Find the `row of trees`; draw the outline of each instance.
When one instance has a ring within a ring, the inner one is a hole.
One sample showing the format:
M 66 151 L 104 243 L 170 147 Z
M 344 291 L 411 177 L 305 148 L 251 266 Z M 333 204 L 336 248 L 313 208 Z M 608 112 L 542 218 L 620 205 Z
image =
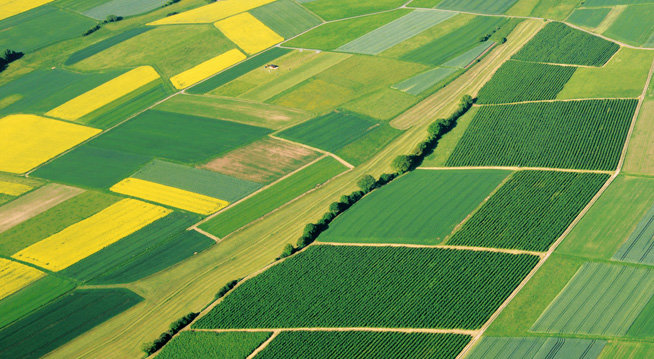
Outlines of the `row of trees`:
M 117 22 L 123 20 L 123 16 L 112 15 L 108 15 L 104 21 L 95 25 L 95 26 L 86 31 L 82 36 L 87 36 L 101 29 L 102 25 L 110 23 Z
M 150 355 L 154 353 L 164 346 L 167 342 L 171 340 L 175 334 L 192 322 L 199 314 L 198 312 L 192 312 L 177 320 L 170 325 L 169 330 L 161 334 L 159 338 L 150 343 L 145 344 L 142 349 L 146 354 Z
M 23 52 L 15 51 L 10 49 L 6 49 L 2 56 L 0 58 L 0 72 L 4 71 L 8 66 L 11 62 L 15 61 L 23 57 L 24 53 Z

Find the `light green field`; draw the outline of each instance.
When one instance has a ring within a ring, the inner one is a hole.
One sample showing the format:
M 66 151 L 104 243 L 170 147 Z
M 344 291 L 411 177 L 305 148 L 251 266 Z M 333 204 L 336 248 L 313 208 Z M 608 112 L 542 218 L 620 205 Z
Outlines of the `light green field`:
M 306 2 L 303 5 L 321 17 L 326 20 L 332 20 L 339 19 L 367 14 L 397 8 L 404 4 L 407 0 L 386 0 L 364 1 L 336 0 L 316 0 L 312 1 Z
M 588 340 L 584 339 L 544 338 L 528 338 L 483 337 L 481 341 L 477 344 L 472 352 L 465 358 L 472 359 L 487 359 L 492 358 L 497 359 L 501 358 L 506 359 L 539 358 L 564 358 L 595 359 L 602 351 L 606 343 L 605 341 Z
M 280 0 L 265 5 L 250 11 L 251 14 L 275 32 L 286 39 L 290 38 L 311 28 L 320 24 L 321 20 L 316 16 L 310 13 L 304 8 L 292 0 Z
M 589 9 L 584 8 L 580 9 L 576 9 L 568 18 L 567 21 L 573 24 L 590 28 L 595 28 L 601 23 L 611 10 L 610 8 L 595 8 Z
M 558 253 L 601 259 L 609 259 L 627 239 L 654 201 L 654 179 L 640 177 L 618 176 L 569 234 L 557 249 Z M 620 217 L 619 221 L 611 220 Z
M 610 341 L 602 352 L 599 358 L 602 359 L 612 359 L 616 358 L 627 359 L 639 359 L 648 358 L 654 350 L 654 343 L 642 342 Z
M 599 68 L 578 68 L 559 94 L 556 99 L 596 98 L 617 97 L 629 97 L 634 98 L 640 96 L 646 81 L 654 56 L 654 52 L 621 47 L 617 54 L 615 54 L 607 64 Z
M 418 102 L 419 98 L 398 90 L 387 88 L 383 88 L 378 91 L 357 99 L 342 106 L 345 109 L 360 113 L 381 120 L 389 120 L 396 116 Z
M 563 20 L 577 7 L 579 0 L 520 0 L 505 12 L 508 15 L 527 16 L 540 17 L 548 19 Z
M 199 116 L 242 123 L 257 126 L 266 127 L 272 129 L 281 129 L 307 120 L 311 115 L 301 110 L 288 108 L 246 100 L 222 97 L 182 94 L 173 97 L 166 101 L 156 106 L 157 110 L 176 113 L 189 114 L 195 114 Z
M 74 69 L 85 71 L 145 65 L 152 65 L 164 75 L 170 77 L 182 72 L 202 62 L 212 58 L 236 46 L 212 25 L 208 25 L 183 25 L 159 27 L 129 39 L 82 61 L 74 65 Z
M 625 172 L 637 174 L 654 175 L 654 144 L 651 142 L 654 137 L 654 101 L 649 99 L 644 101 L 640 109 L 639 116 L 636 122 L 628 147 L 623 168 Z
M 392 87 L 407 93 L 418 96 L 426 90 L 431 88 L 454 73 L 457 69 L 449 67 L 439 67 L 419 74 L 394 85 Z
M 653 41 L 652 37 L 654 34 L 654 21 L 651 20 L 654 18 L 654 4 L 645 4 L 643 5 L 635 5 L 629 6 L 623 11 L 620 14 L 611 25 L 603 34 L 606 36 L 637 46 L 648 45 Z
M 447 160 L 450 156 L 459 141 L 472 121 L 479 109 L 479 107 L 473 107 L 463 116 L 457 120 L 457 125 L 440 139 L 436 148 L 433 153 L 426 157 L 421 166 L 430 167 L 444 167 Z

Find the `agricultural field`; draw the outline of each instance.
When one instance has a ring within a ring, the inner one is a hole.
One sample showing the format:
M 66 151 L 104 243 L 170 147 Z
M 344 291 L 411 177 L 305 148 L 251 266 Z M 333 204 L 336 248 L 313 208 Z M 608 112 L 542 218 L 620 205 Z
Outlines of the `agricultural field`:
M 219 21 L 214 24 L 222 33 L 244 51 L 249 54 L 255 54 L 284 40 L 285 39 L 269 28 L 255 17 L 248 13 L 243 13 L 226 19 Z
M 275 266 L 239 286 L 209 313 L 193 324 L 193 328 L 357 327 L 463 328 L 470 329 L 479 328 L 537 262 L 536 256 L 440 249 L 354 247 L 318 245 L 309 247 L 306 251 Z M 288 282 L 293 277 L 291 288 L 280 284 Z M 421 293 L 404 296 L 398 293 Z M 433 303 L 438 303 L 438 310 L 434 310 Z
M 627 6 L 618 16 L 603 34 L 614 39 L 626 42 L 626 43 L 639 46 L 652 47 L 654 44 L 654 24 L 651 23 L 651 19 L 654 14 L 654 3 L 647 4 Z
M 503 182 L 510 172 L 501 170 L 419 170 L 395 181 L 382 190 L 374 192 L 355 205 L 346 216 L 336 219 L 318 240 L 327 242 L 383 243 L 439 244 L 450 234 L 455 227 Z M 414 188 L 433 188 L 427 192 L 416 192 Z M 394 211 L 387 211 L 388 206 L 394 207 Z M 398 212 L 406 215 L 397 216 Z
M 182 333 L 171 341 L 156 357 L 160 359 L 174 359 L 186 356 L 209 358 L 240 359 L 246 357 L 267 339 L 272 334 L 267 332 L 229 332 L 219 333 L 186 331 Z
M 610 8 L 578 8 L 568 17 L 567 21 L 575 25 L 590 28 L 595 28 L 601 24 L 601 23 L 611 10 Z
M 492 358 L 499 358 L 516 359 L 529 357 L 534 358 L 583 358 L 594 359 L 598 357 L 606 345 L 606 341 L 598 340 L 559 338 L 554 337 L 546 338 L 514 338 L 492 337 L 484 337 L 479 343 L 468 357 L 473 359 Z
M 253 16 L 283 38 L 288 39 L 306 31 L 321 24 L 321 20 L 316 16 L 292 0 L 279 0 L 254 9 L 249 13 Z

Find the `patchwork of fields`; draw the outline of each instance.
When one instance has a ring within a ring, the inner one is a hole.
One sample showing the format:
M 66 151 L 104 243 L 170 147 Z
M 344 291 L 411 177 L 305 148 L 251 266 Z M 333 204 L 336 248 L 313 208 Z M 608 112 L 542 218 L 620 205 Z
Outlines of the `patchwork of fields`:
M 129 357 L 286 358 L 648 358 L 654 346 L 654 180 L 652 106 L 654 102 L 654 2 L 641 0 L 374 0 L 87 0 L 0 0 L 0 347 L 0 357 L 23 358 Z

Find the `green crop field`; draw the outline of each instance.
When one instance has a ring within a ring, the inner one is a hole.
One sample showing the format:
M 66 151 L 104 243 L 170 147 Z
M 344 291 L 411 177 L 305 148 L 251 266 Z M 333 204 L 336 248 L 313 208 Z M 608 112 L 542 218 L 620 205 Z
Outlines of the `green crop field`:
M 165 4 L 168 0 L 111 0 L 101 4 L 101 5 L 93 7 L 83 12 L 83 14 L 92 18 L 100 20 L 104 20 L 108 15 L 126 16 L 130 16 L 139 14 L 153 10 Z
M 574 29 L 560 22 L 553 22 L 547 24 L 541 31 L 518 52 L 513 58 L 517 60 L 537 62 L 556 63 L 579 65 L 600 66 L 606 63 L 618 50 L 620 46 L 614 43 L 584 32 L 579 30 Z
M 580 101 L 541 103 L 531 103 L 483 107 L 479 110 L 447 162 L 447 166 L 483 166 L 487 165 L 547 167 L 612 170 L 617 165 L 631 120 L 637 104 L 637 100 L 588 100 Z
M 594 359 L 598 357 L 606 345 L 606 341 L 598 340 L 559 338 L 554 337 L 550 338 L 534 338 L 524 337 L 522 338 L 484 337 L 467 358 L 473 359 L 498 358 L 510 359 L 533 358 L 577 358 Z
M 612 259 L 622 261 L 649 264 L 654 266 L 654 252 L 650 251 L 654 244 L 654 206 L 652 206 L 638 224 L 627 240 L 614 255 Z
M 621 5 L 638 4 L 651 3 L 653 0 L 586 0 L 583 5 L 588 7 L 601 6 L 606 6 Z
M 333 20 L 351 17 L 383 11 L 399 7 L 405 3 L 405 0 L 377 0 L 372 2 L 368 1 L 360 1 L 354 2 L 347 0 L 312 0 L 314 1 L 305 2 L 303 5 L 310 10 L 326 20 Z
M 654 271 L 650 268 L 640 268 L 600 263 L 587 263 L 581 268 L 563 290 L 534 324 L 530 330 L 537 332 L 593 334 L 602 335 L 625 335 L 632 324 L 654 294 Z
M 406 110 L 419 101 L 418 97 L 393 89 L 383 88 L 382 89 L 354 100 L 343 105 L 342 108 L 348 110 L 372 117 L 381 120 L 390 120 Z
M 129 30 L 108 38 L 95 43 L 75 52 L 68 57 L 64 64 L 68 66 L 73 65 L 81 61 L 113 46 L 143 33 L 152 29 L 148 27 L 141 27 Z
M 300 255 L 294 256 L 244 283 L 223 299 L 220 304 L 194 324 L 193 328 L 240 328 L 313 327 L 400 327 L 423 328 L 479 328 L 512 291 L 537 262 L 536 256 L 438 249 L 353 247 L 349 246 L 318 246 L 310 247 Z
M 96 22 L 91 19 L 73 12 L 46 5 L 31 10 L 0 21 L 0 32 L 2 35 L 0 38 L 0 49 L 4 49 L 9 48 L 17 51 L 30 52 L 44 47 L 57 42 L 81 36 L 85 31 L 93 26 Z M 50 31 L 43 31 L 43 29 L 50 28 L 52 24 L 57 24 L 56 30 Z
M 83 60 L 76 63 L 72 68 L 83 71 L 94 71 L 119 67 L 132 67 L 147 64 L 152 65 L 166 77 L 171 77 L 229 50 L 236 46 L 212 25 L 187 25 L 158 27 L 146 32 L 127 39 Z
M 481 13 L 498 14 L 502 14 L 512 6 L 517 0 L 500 0 L 496 1 L 476 0 L 444 0 L 442 1 L 437 1 L 437 8 L 441 9 L 456 10 Z
M 9 358 L 26 358 L 41 357 L 65 343 L 101 323 L 139 303 L 143 298 L 126 289 L 95 289 L 91 290 L 79 290 L 45 306 L 25 317 L 0 330 L 0 355 Z
M 342 164 L 331 157 L 327 157 L 279 182 L 248 199 L 222 212 L 215 217 L 200 226 L 200 228 L 219 237 L 223 237 L 264 215 L 270 212 L 300 195 L 346 170 Z
M 327 23 L 285 43 L 284 45 L 289 47 L 300 48 L 328 50 L 334 49 L 362 36 L 375 29 L 401 17 L 409 13 L 409 10 L 404 10 L 399 10 L 334 22 Z
M 416 35 L 425 30 L 453 16 L 455 14 L 450 12 L 426 11 L 416 10 L 402 17 L 376 29 L 350 42 L 339 47 L 336 51 L 350 52 L 363 54 L 376 55 L 393 46 Z
M 157 354 L 157 359 L 176 359 L 184 357 L 207 358 L 240 359 L 247 357 L 252 352 L 272 334 L 265 332 L 232 332 L 216 333 L 204 332 L 186 331 L 181 333 L 176 337 Z
M 564 231 L 595 194 L 609 178 L 609 174 L 580 173 L 545 171 L 521 171 L 516 173 L 455 233 L 447 243 L 454 245 L 460 245 L 545 251 Z
M 590 9 L 586 8 L 577 9 L 568 17 L 567 21 L 571 23 L 576 25 L 581 26 L 592 28 L 597 27 L 608 14 L 612 10 L 609 8 L 594 8 Z
M 629 173 L 654 175 L 654 158 L 652 154 L 650 145 L 651 143 L 650 139 L 654 136 L 654 102 L 650 99 L 646 99 L 643 103 L 630 140 L 625 159 L 624 170 Z
M 479 92 L 477 103 L 484 104 L 519 102 L 524 101 L 546 100 L 555 99 L 575 72 L 577 68 L 566 66 L 558 66 L 543 64 L 514 61 L 507 61 L 502 66 L 484 86 Z
M 654 16 L 654 3 L 644 5 L 628 6 L 617 18 L 603 34 L 607 36 L 631 44 L 639 46 L 651 46 L 654 42 L 654 24 L 651 20 Z
M 454 358 L 470 340 L 470 336 L 450 334 L 406 333 L 392 332 L 282 332 L 256 357 L 261 358 L 278 358 L 282 357 L 290 359 L 319 358 L 389 358 L 423 358 L 427 359 L 446 358 Z
M 472 64 L 473 61 L 478 58 L 494 45 L 495 43 L 491 41 L 486 41 L 484 42 L 480 42 L 478 45 L 448 61 L 442 64 L 442 66 L 449 67 L 461 68 L 465 68 Z
M 472 19 L 461 26 L 428 42 L 421 46 L 405 53 L 399 57 L 402 60 L 421 63 L 428 65 L 435 66 L 441 65 L 455 58 L 480 45 L 480 37 L 491 34 L 494 30 L 507 24 L 509 21 L 501 17 L 491 17 L 479 16 Z
M 440 139 L 437 147 L 434 152 L 425 158 L 422 164 L 424 166 L 444 167 L 447 160 L 451 155 L 454 150 L 478 111 L 482 107 L 472 107 L 468 112 L 458 119 L 455 127 L 447 133 Z
M 441 67 L 432 69 L 414 76 L 408 79 L 394 85 L 392 87 L 417 96 L 421 94 L 447 78 L 452 74 L 457 71 L 455 68 L 445 67 Z
M 240 179 L 222 174 L 210 171 L 159 160 L 155 160 L 143 167 L 131 177 L 133 177 L 197 193 L 231 202 L 236 201 L 259 189 L 261 185 L 257 183 Z
M 641 342 L 619 341 L 614 341 L 607 344 L 601 354 L 600 359 L 623 358 L 633 359 L 646 358 L 649 356 L 654 349 L 654 345 L 650 342 Z
M 395 181 L 383 189 L 372 193 L 363 199 L 344 215 L 340 216 L 331 224 L 329 229 L 320 236 L 319 240 L 327 242 L 438 244 L 509 175 L 510 171 L 494 170 L 419 170 Z
M 62 230 L 73 224 L 91 216 L 118 201 L 118 197 L 104 193 L 88 191 L 70 199 L 5 231 L 0 234 L 0 254 L 7 256 L 11 255 L 26 247 Z
M 367 132 L 359 139 L 344 146 L 336 151 L 335 154 L 347 161 L 349 163 L 355 166 L 362 164 L 375 155 L 380 149 L 385 147 L 403 132 L 395 128 L 386 123 L 381 123 L 372 130 Z
M 185 114 L 191 114 L 211 118 L 276 129 L 284 128 L 306 120 L 310 118 L 310 114 L 300 110 L 245 100 L 223 97 L 188 95 L 177 95 L 156 106 L 156 110 Z
M 252 10 L 251 14 L 270 28 L 275 32 L 286 39 L 290 38 L 318 25 L 321 24 L 321 20 L 316 16 L 307 11 L 305 8 L 290 0 L 280 0 Z

